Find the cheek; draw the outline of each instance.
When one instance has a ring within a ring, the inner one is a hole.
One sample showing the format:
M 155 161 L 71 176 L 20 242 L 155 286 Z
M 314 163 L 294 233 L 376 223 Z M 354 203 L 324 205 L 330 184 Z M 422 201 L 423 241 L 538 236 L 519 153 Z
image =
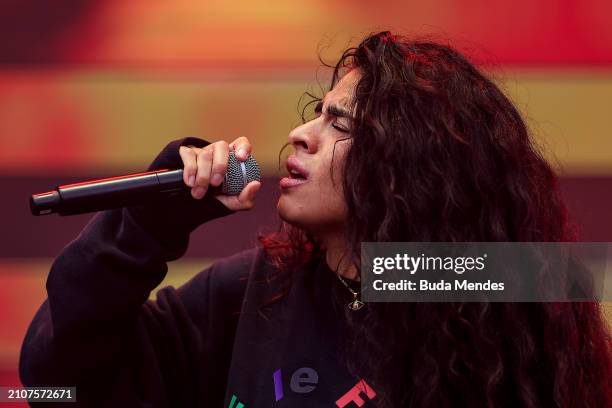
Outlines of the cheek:
M 338 169 L 335 169 L 333 173 L 328 172 L 328 173 L 318 187 L 321 205 L 336 213 L 342 210 L 346 207 L 343 193 L 342 174 Z
M 342 172 L 340 167 L 335 167 L 333 173 L 328 170 L 318 176 L 318 183 L 313 183 L 313 192 L 308 198 L 310 208 L 315 209 L 319 212 L 321 219 L 328 223 L 345 222 L 347 210 L 343 192 L 342 177 Z
M 343 180 L 345 159 L 349 144 L 345 142 L 340 142 L 335 144 L 335 150 L 333 156 L 333 162 L 331 151 L 328 156 L 328 160 L 325 161 L 325 166 L 321 167 L 328 169 L 318 174 L 318 187 L 319 192 L 318 196 L 320 200 L 320 206 L 324 207 L 336 219 L 340 218 L 344 221 L 346 214 L 346 205 L 343 190 Z

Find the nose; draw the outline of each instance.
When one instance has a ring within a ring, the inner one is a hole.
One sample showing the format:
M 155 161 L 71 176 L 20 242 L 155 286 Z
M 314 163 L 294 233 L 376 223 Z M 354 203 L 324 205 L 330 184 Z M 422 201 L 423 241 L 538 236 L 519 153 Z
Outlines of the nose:
M 300 150 L 306 153 L 312 154 L 316 153 L 317 149 L 316 136 L 315 138 L 312 122 L 309 122 L 297 127 L 290 132 L 288 137 L 289 141 L 292 145 L 296 151 Z

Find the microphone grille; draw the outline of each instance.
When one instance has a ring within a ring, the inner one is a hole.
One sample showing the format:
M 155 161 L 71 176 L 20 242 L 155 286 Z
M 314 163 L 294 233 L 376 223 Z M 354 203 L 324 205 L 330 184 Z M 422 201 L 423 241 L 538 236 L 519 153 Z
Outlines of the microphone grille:
M 230 150 L 229 154 L 227 170 L 222 187 L 223 194 L 228 195 L 239 195 L 240 193 L 248 183 L 255 180 L 260 181 L 261 179 L 261 172 L 258 163 L 250 154 L 246 161 L 242 162 L 236 159 L 234 152 Z

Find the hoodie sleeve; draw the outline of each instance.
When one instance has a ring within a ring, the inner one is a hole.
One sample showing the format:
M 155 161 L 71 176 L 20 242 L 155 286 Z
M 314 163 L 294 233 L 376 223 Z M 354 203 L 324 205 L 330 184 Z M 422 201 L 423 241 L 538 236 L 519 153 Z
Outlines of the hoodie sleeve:
M 243 263 L 230 263 L 225 272 L 219 274 L 216 265 L 201 272 L 178 290 L 170 287 L 159 290 L 156 301 L 148 300 L 150 293 L 166 276 L 167 262 L 180 258 L 187 249 L 190 232 L 203 222 L 232 213 L 221 203 L 212 197 L 196 200 L 187 194 L 165 201 L 150 203 L 145 206 L 117 209 L 96 213 L 77 238 L 67 245 L 53 262 L 46 284 L 48 297 L 35 315 L 23 342 L 20 360 L 20 377 L 25 386 L 76 386 L 78 406 L 131 406 L 135 407 L 192 406 L 203 403 L 202 398 L 224 399 L 214 394 L 211 371 L 223 372 L 231 353 L 226 344 L 231 345 L 241 299 Z M 194 137 L 171 142 L 155 160 L 149 169 L 182 167 L 177 147 L 188 144 L 202 146 L 208 143 Z

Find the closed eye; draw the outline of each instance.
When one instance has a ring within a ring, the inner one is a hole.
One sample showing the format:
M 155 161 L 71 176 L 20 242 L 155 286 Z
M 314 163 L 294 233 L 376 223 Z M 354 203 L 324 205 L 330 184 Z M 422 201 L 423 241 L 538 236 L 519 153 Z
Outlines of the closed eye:
M 344 109 L 330 104 L 327 108 L 327 115 L 336 118 L 336 119 L 331 125 L 334 129 L 342 133 L 348 133 L 351 131 L 344 126 L 338 124 L 337 118 L 348 118 L 350 121 L 350 116 L 348 112 Z M 315 107 L 314 111 L 319 117 L 323 112 L 323 102 L 322 100 L 317 103 Z
M 341 126 L 339 126 L 335 121 L 333 124 L 332 122 L 332 127 L 338 131 L 342 133 L 348 133 L 351 132 L 347 129 Z

